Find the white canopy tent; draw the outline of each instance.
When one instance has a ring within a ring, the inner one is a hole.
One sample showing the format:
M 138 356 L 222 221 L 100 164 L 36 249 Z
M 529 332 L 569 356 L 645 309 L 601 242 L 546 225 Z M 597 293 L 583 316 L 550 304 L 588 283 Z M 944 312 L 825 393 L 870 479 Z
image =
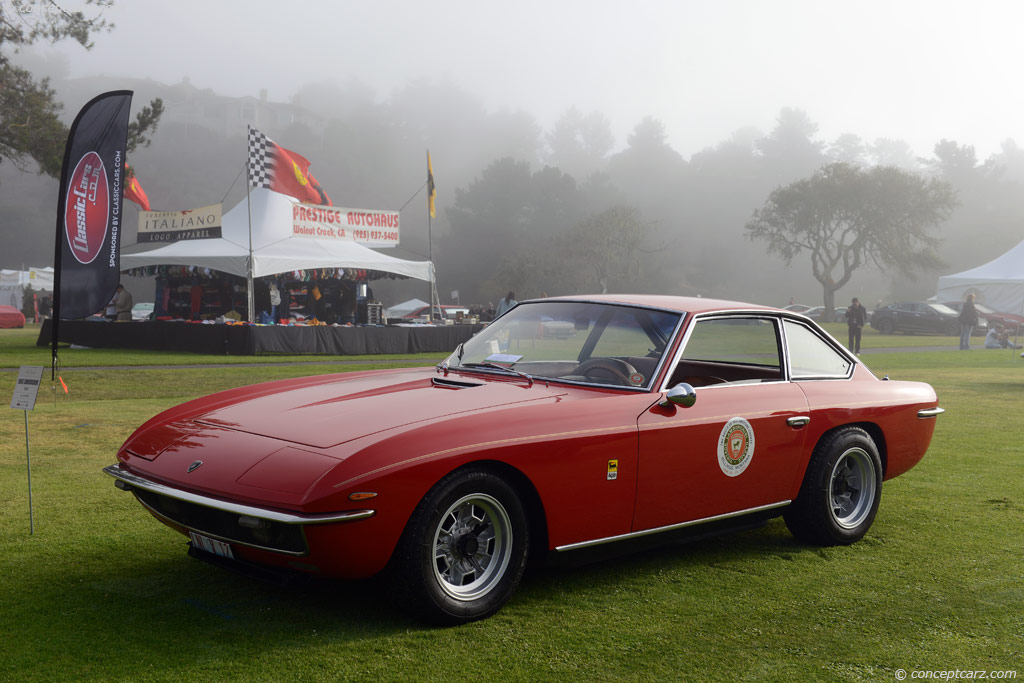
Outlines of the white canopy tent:
M 13 306 L 22 309 L 24 290 L 25 286 L 34 291 L 53 291 L 54 277 L 54 271 L 53 267 L 38 268 L 32 267 L 28 270 L 0 270 L 0 304 Z
M 937 297 L 939 301 L 954 301 L 964 299 L 968 293 L 975 293 L 978 301 L 995 310 L 1010 313 L 1019 313 L 1024 307 L 1024 240 L 1013 248 L 997 258 L 981 266 L 959 273 L 938 278 Z
M 250 241 L 249 221 L 251 216 L 252 277 L 261 277 L 296 270 L 327 268 L 352 268 L 380 271 L 433 282 L 434 276 L 432 262 L 407 261 L 379 253 L 352 240 L 330 239 L 314 239 L 292 235 L 292 208 L 296 201 L 285 195 L 261 188 L 250 190 L 251 210 L 244 199 L 223 216 L 221 238 L 178 241 L 149 251 L 121 254 L 121 269 L 161 265 L 180 265 L 207 268 L 243 277 L 250 275 L 248 268 Z

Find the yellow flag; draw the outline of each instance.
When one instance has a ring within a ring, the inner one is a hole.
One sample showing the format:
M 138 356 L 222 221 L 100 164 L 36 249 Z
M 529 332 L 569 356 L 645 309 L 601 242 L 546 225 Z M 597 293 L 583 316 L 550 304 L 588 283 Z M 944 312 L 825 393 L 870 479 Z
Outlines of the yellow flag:
M 430 217 L 436 217 L 435 201 L 436 199 L 436 191 L 432 169 L 431 157 L 428 150 L 428 176 L 427 180 L 428 196 L 428 206 Z

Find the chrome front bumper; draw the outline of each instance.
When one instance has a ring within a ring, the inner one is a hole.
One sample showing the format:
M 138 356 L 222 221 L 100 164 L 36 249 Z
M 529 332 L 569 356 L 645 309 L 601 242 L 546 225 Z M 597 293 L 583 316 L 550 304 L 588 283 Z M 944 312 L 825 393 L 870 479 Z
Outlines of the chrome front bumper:
M 303 528 L 308 525 L 351 522 L 372 517 L 376 511 L 365 509 L 323 514 L 301 514 L 230 502 L 220 499 L 183 490 L 151 480 L 123 469 L 118 463 L 102 469 L 105 473 L 113 477 L 118 488 L 132 492 L 138 501 L 155 515 L 170 523 L 216 539 L 264 550 L 296 556 L 308 555 Z

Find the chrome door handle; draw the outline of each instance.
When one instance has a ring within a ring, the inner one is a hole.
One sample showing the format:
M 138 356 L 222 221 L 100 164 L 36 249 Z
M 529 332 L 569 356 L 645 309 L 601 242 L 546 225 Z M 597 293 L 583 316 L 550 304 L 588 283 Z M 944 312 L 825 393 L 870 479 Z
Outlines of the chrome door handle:
M 937 416 L 945 412 L 945 410 L 938 407 L 930 409 L 923 409 L 919 410 L 917 414 L 918 418 L 932 418 Z
M 806 416 L 795 416 L 787 419 L 788 425 L 794 428 L 801 428 L 807 425 L 810 421 L 810 417 Z

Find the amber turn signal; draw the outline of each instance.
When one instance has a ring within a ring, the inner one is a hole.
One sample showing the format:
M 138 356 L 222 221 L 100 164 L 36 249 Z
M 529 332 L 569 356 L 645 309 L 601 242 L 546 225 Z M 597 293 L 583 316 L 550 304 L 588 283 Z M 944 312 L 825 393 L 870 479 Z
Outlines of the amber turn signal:
M 350 501 L 361 501 L 370 499 L 375 498 L 378 494 L 374 492 L 356 492 L 349 495 Z

